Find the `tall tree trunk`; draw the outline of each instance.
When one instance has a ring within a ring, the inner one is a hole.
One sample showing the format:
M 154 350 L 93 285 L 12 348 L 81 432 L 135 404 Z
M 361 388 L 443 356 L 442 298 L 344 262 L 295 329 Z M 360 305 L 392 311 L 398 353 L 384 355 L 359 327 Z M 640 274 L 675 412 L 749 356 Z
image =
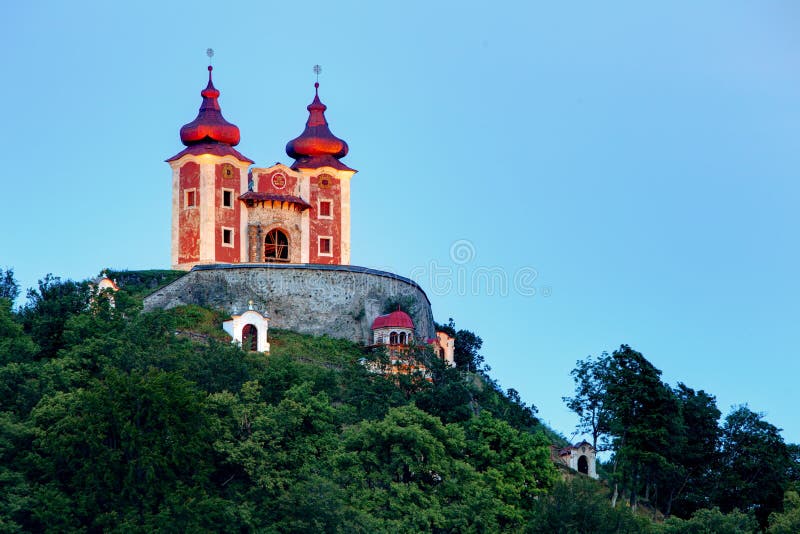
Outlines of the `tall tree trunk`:
M 633 512 L 635 512 L 637 508 L 638 500 L 637 488 L 638 480 L 638 465 L 634 470 L 633 476 L 631 478 L 629 503 Z
M 611 503 L 612 508 L 616 508 L 617 499 L 619 494 L 618 491 L 618 482 L 616 482 L 616 476 L 615 478 L 618 463 L 618 459 L 616 453 L 614 456 L 614 460 L 612 472 L 612 476 L 615 480 Z
M 658 493 L 658 489 L 657 485 L 654 484 L 654 493 L 653 502 L 651 503 L 653 510 L 653 520 L 655 521 L 657 517 L 657 505 Z

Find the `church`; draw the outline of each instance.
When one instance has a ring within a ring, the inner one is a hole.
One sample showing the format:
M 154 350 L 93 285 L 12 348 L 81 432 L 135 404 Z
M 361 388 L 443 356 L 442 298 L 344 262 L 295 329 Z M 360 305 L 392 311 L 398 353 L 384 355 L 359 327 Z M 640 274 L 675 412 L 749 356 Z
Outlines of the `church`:
M 268 352 L 267 327 L 274 326 L 311 334 L 347 338 L 366 346 L 384 345 L 399 355 L 411 344 L 428 344 L 441 359 L 454 366 L 454 340 L 444 332 L 436 332 L 429 301 L 423 289 L 413 280 L 388 272 L 350 265 L 350 181 L 356 171 L 340 160 L 350 151 L 346 142 L 332 134 L 325 116 L 326 106 L 321 102 L 317 81 L 303 132 L 285 145 L 290 162 L 261 168 L 235 148 L 241 139 L 239 128 L 224 118 L 219 102 L 220 92 L 213 83 L 213 67 L 208 66 L 208 82 L 200 94 L 202 98 L 197 118 L 179 128 L 183 150 L 166 160 L 172 171 L 171 268 L 189 273 L 145 298 L 145 309 L 168 308 L 184 304 L 197 304 L 224 309 L 232 315 L 223 327 L 233 340 L 248 350 Z M 408 312 L 397 310 L 384 313 L 396 300 L 410 303 Z
M 201 91 L 202 101 L 197 118 L 180 128 L 180 139 L 186 148 L 167 160 L 172 169 L 172 211 L 171 262 L 173 269 L 188 270 L 197 265 L 225 263 L 277 263 L 346 265 L 350 263 L 350 180 L 356 171 L 340 161 L 348 152 L 348 143 L 332 135 L 325 117 L 326 106 L 319 99 L 319 84 L 315 82 L 315 95 L 308 109 L 309 114 L 304 131 L 286 145 L 286 154 L 294 160 L 290 165 L 276 164 L 269 167 L 250 167 L 255 163 L 234 148 L 240 141 L 240 129 L 223 117 L 219 102 L 220 93 L 212 82 L 212 66 L 208 66 L 208 85 Z

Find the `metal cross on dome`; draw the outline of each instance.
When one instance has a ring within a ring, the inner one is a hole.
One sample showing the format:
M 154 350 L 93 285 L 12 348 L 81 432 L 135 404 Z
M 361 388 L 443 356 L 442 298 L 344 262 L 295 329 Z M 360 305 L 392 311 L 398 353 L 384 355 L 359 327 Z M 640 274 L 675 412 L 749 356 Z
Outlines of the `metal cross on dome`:
M 319 75 L 321 72 L 321 66 L 317 64 L 313 66 L 313 72 L 315 73 L 316 77 L 316 82 L 318 82 L 319 76 Z
M 209 59 L 209 62 L 210 64 L 214 55 L 214 50 L 211 48 L 207 48 L 206 53 Z

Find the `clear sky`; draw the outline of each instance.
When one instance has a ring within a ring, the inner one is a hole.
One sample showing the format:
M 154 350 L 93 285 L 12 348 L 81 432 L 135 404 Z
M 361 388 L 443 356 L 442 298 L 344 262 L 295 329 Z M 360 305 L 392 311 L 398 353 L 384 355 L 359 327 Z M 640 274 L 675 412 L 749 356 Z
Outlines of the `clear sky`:
M 164 160 L 181 150 L 179 127 L 195 118 L 206 79 L 206 47 L 215 48 L 215 81 L 225 117 L 242 129 L 239 150 L 262 166 L 289 161 L 283 146 L 302 131 L 313 92 L 313 64 L 322 64 L 320 92 L 333 133 L 351 144 L 345 163 L 359 170 L 352 183 L 352 263 L 414 277 L 427 289 L 437 321 L 448 319 L 483 336 L 485 357 L 502 387 L 515 387 L 551 426 L 570 437 L 575 421 L 560 398 L 571 393 L 574 361 L 627 343 L 650 359 L 672 386 L 679 381 L 716 395 L 723 414 L 734 404 L 747 403 L 784 431 L 785 440 L 800 443 L 800 417 L 796 414 L 800 347 L 800 3 L 794 1 L 546 2 L 404 2 L 10 2 L 4 7 L 0 25 L 2 51 L 0 157 L 4 168 L 0 209 L 0 267 L 13 267 L 25 288 L 48 272 L 76 280 L 94 276 L 103 268 L 169 268 L 171 172 Z

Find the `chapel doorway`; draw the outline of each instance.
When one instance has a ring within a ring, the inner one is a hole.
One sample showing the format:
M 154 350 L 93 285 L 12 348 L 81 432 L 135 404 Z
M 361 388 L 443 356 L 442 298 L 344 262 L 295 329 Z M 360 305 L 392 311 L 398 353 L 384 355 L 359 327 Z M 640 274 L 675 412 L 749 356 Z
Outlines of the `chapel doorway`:
M 258 351 L 258 331 L 256 327 L 252 324 L 248 324 L 243 327 L 242 332 L 242 346 L 243 350 L 254 352 Z
M 588 475 L 589 473 L 588 463 L 587 456 L 585 455 L 581 455 L 578 460 L 578 472 L 581 473 Z

